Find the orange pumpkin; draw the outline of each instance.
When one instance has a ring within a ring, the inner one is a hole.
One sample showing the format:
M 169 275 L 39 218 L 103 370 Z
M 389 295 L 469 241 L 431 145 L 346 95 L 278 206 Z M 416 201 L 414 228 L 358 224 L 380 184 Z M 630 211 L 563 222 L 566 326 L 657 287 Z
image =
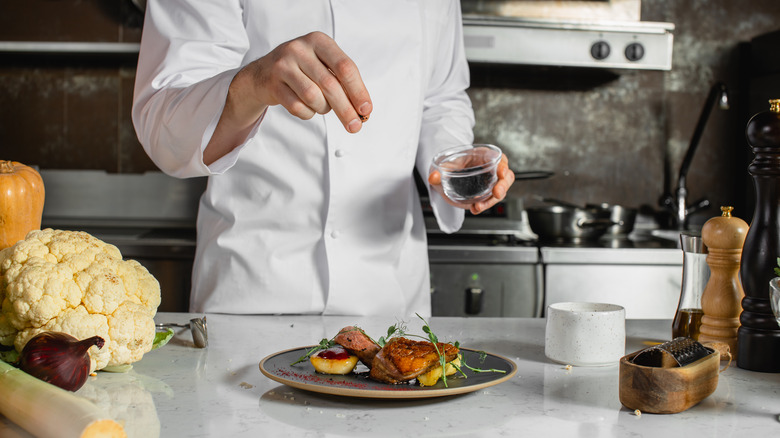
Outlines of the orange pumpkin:
M 29 231 L 40 229 L 41 224 L 45 193 L 42 178 L 36 170 L 19 162 L 0 160 L 0 250 L 8 247 L 25 238 Z

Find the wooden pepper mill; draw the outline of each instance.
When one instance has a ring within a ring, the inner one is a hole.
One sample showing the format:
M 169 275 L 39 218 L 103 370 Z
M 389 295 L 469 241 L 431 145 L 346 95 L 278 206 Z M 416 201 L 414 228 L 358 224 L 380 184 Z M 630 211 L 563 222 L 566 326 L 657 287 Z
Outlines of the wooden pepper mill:
M 780 372 L 780 327 L 774 318 L 769 299 L 769 282 L 775 275 L 774 271 L 780 251 L 780 99 L 769 100 L 770 109 L 752 116 L 746 127 L 746 138 L 755 157 L 748 168 L 755 189 L 756 201 L 750 229 L 744 243 L 740 274 L 745 296 L 742 302 L 743 311 L 740 320 L 741 326 L 739 330 L 737 364 L 740 368 L 762 372 Z
M 700 342 L 711 341 L 727 343 L 733 353 L 737 350 L 738 331 L 740 326 L 739 318 L 742 311 L 741 303 L 744 293 L 739 276 L 739 271 L 743 244 L 749 228 L 746 222 L 739 218 L 731 216 L 732 207 L 721 207 L 722 216 L 712 218 L 705 223 L 702 229 L 702 239 L 708 250 L 706 261 L 710 268 L 711 274 L 702 294 L 702 308 L 703 314 L 699 338 Z

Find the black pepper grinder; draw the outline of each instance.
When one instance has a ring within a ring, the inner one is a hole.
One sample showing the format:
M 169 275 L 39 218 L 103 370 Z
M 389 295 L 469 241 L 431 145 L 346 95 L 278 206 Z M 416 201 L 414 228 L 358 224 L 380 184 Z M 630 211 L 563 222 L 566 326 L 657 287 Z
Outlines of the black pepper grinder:
M 773 315 L 769 299 L 769 282 L 775 275 L 774 270 L 780 250 L 780 99 L 770 100 L 770 110 L 756 114 L 747 124 L 746 136 L 755 157 L 748 169 L 754 183 L 756 198 L 754 214 L 743 248 L 740 275 L 745 295 L 742 301 L 741 325 L 738 332 L 737 364 L 740 368 L 763 372 L 780 372 L 780 327 Z

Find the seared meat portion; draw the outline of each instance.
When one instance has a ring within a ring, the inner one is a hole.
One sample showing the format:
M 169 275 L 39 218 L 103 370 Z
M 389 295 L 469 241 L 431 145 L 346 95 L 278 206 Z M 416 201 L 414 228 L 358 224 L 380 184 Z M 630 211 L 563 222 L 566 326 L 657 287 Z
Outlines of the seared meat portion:
M 352 326 L 348 326 L 340 330 L 340 331 L 334 339 L 334 342 L 342 346 L 353 355 L 357 356 L 360 361 L 369 368 L 371 368 L 376 354 L 380 350 L 380 346 L 377 344 L 360 329 Z
M 439 357 L 432 343 L 425 341 L 416 341 L 401 337 L 391 339 L 375 356 L 369 377 L 375 380 L 387 383 L 399 383 L 413 379 L 435 367 L 440 365 Z M 443 352 L 446 362 L 454 360 L 458 353 L 458 348 L 451 344 L 437 343 L 439 350 Z

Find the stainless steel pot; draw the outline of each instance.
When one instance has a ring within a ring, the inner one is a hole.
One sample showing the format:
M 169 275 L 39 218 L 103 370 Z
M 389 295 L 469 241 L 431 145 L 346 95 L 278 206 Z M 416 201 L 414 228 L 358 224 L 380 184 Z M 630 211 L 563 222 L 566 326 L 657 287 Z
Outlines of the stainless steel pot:
M 615 224 L 607 228 L 605 235 L 616 238 L 625 238 L 633 231 L 638 211 L 637 209 L 625 207 L 624 206 L 605 203 L 599 204 L 587 204 L 585 208 L 598 208 L 606 210 L 610 212 L 610 218 Z
M 551 206 L 531 207 L 526 209 L 529 224 L 533 232 L 538 235 L 541 241 L 578 243 L 584 241 L 598 240 L 608 229 L 616 223 L 610 219 L 611 211 L 600 208 L 582 208 L 555 205 Z

